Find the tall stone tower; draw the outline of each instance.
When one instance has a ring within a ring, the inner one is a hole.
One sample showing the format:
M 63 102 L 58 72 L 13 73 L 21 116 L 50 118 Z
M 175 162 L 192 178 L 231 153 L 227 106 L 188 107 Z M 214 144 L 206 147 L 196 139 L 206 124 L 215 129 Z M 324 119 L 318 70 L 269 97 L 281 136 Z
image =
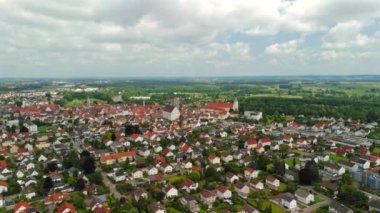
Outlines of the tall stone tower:
M 238 111 L 239 109 L 239 104 L 237 98 L 234 99 L 232 110 L 233 108 L 234 111 Z

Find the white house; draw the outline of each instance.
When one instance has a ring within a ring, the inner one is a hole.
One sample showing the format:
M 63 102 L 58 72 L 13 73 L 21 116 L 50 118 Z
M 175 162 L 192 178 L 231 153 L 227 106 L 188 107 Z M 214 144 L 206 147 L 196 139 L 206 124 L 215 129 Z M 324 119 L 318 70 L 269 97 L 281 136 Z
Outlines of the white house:
M 213 164 L 220 164 L 220 158 L 213 154 L 211 154 L 208 158 L 210 163 Z
M 244 174 L 247 179 L 256 178 L 258 177 L 258 171 L 253 169 L 254 168 L 246 168 L 244 172 Z
M 139 179 L 143 178 L 143 172 L 140 170 L 136 170 L 132 172 L 132 177 L 135 179 Z
M 3 181 L 0 181 L 0 193 L 7 192 L 8 190 L 8 183 Z
M 262 119 L 263 117 L 263 113 L 258 111 L 244 111 L 244 115 L 247 119 L 256 120 L 257 120 L 257 121 Z
M 115 182 L 119 182 L 127 180 L 126 179 L 126 177 L 124 173 L 122 172 L 117 172 L 113 174 L 113 180 L 114 178 Z
M 33 133 L 39 132 L 38 131 L 38 129 L 37 125 L 36 125 L 32 123 L 26 123 L 28 122 L 24 123 L 24 128 L 25 126 L 28 130 L 28 132 Z
M 0 206 L 1 208 L 4 207 L 4 200 L 5 202 L 3 195 L 0 194 Z
M 240 197 L 244 198 L 245 199 L 247 198 L 250 191 L 250 189 L 248 185 L 242 182 L 237 182 L 239 183 L 236 183 L 235 187 L 236 191 Z
M 164 189 L 165 196 L 166 198 L 170 198 L 177 197 L 178 195 L 178 191 L 175 187 L 171 185 L 167 185 Z
M 331 174 L 334 175 L 339 175 L 339 176 L 344 174 L 345 172 L 345 168 L 336 164 L 329 163 L 325 163 L 324 167 L 325 171 L 326 171 Z
M 290 210 L 297 208 L 297 202 L 293 195 L 289 193 L 287 193 L 283 195 L 281 199 L 281 205 L 286 208 Z
M 230 172 L 227 172 L 226 175 L 226 181 L 229 183 L 233 183 L 239 180 L 239 177 L 236 175 Z
M 258 190 L 262 190 L 264 189 L 264 185 L 263 182 L 256 180 L 252 180 L 249 185 L 250 185 L 251 188 Z
M 311 193 L 307 191 L 301 189 L 297 189 L 295 193 L 295 198 L 296 196 L 297 200 L 305 204 L 309 204 L 313 202 L 314 202 L 314 195 Z
M 165 106 L 163 109 L 163 117 L 167 119 L 172 121 L 175 120 L 179 119 L 180 115 L 180 112 L 177 107 L 171 106 Z
M 158 174 L 158 169 L 156 167 L 150 166 L 149 168 L 148 166 L 147 172 L 149 176 Z
M 278 189 L 280 185 L 280 181 L 276 178 L 270 175 L 266 177 L 266 185 L 271 189 L 276 190 Z
M 167 164 L 162 166 L 164 173 L 172 173 L 173 171 L 173 167 L 170 165 Z
M 219 186 L 217 189 L 217 196 L 219 199 L 226 200 L 231 199 L 232 195 L 232 192 L 225 186 Z

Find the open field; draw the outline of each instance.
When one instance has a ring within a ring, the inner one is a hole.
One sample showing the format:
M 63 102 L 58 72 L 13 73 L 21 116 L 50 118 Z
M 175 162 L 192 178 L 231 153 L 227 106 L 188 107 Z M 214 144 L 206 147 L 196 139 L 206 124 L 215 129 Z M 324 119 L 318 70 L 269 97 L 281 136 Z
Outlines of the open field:
M 335 162 L 337 162 L 341 160 L 349 160 L 345 157 L 344 157 L 332 154 L 333 155 L 328 156 L 331 158 L 329 159 Z

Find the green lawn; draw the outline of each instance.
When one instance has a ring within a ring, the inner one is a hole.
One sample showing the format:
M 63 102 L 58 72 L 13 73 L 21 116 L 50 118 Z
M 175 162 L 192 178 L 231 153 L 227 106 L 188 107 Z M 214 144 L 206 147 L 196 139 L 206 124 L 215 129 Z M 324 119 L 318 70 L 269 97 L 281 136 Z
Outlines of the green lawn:
M 287 164 L 290 166 L 296 166 L 294 165 L 293 164 L 293 158 L 289 159 L 286 159 L 285 162 Z M 295 158 L 295 161 L 296 165 L 300 164 L 301 162 L 299 159 Z
M 249 96 L 254 97 L 278 97 L 282 98 L 295 99 L 302 99 L 303 97 L 299 95 L 295 95 L 281 94 L 282 95 L 274 94 L 252 94 Z
M 179 176 L 175 176 L 175 175 L 173 176 L 169 176 L 166 178 L 169 183 L 172 184 L 178 183 L 181 182 L 187 178 L 185 175 Z
M 65 102 L 65 106 L 71 107 L 80 106 L 86 103 L 87 101 L 87 99 L 75 99 L 73 100 L 66 103 Z M 92 98 L 89 100 L 92 102 L 97 102 L 100 100 Z
M 286 191 L 287 187 L 288 186 L 284 183 L 280 182 L 279 191 L 279 192 L 283 192 Z
M 335 162 L 337 162 L 341 160 L 349 160 L 345 157 L 340 156 L 333 154 L 332 154 L 329 156 L 330 160 L 331 160 Z
M 380 154 L 380 147 L 375 147 L 373 151 L 375 153 L 376 153 Z
M 47 126 L 42 126 L 38 127 L 38 132 L 42 133 L 51 132 L 55 132 L 58 128 L 57 126 L 53 126 L 45 125 Z
M 286 209 L 285 209 L 278 205 L 269 201 L 270 200 L 264 200 L 262 201 L 260 207 L 259 204 L 254 200 L 249 198 L 248 203 L 251 205 L 261 211 L 261 212 L 265 210 L 265 208 L 266 208 L 271 205 L 272 207 L 272 212 L 275 213 L 285 213 L 287 212 Z
M 318 203 L 323 201 L 323 199 L 317 196 L 316 196 L 314 200 L 315 203 Z
M 302 156 L 309 156 L 312 154 L 303 151 L 297 150 L 291 150 L 290 152 L 301 155 Z

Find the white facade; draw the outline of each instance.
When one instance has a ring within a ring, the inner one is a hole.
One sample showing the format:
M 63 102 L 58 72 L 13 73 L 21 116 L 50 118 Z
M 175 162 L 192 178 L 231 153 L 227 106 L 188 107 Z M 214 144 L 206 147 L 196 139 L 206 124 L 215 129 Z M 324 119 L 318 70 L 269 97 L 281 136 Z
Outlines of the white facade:
M 163 117 L 167 119 L 172 121 L 175 120 L 179 119 L 180 115 L 180 112 L 177 107 L 174 107 L 172 111 L 170 112 L 164 110 L 163 113 Z

